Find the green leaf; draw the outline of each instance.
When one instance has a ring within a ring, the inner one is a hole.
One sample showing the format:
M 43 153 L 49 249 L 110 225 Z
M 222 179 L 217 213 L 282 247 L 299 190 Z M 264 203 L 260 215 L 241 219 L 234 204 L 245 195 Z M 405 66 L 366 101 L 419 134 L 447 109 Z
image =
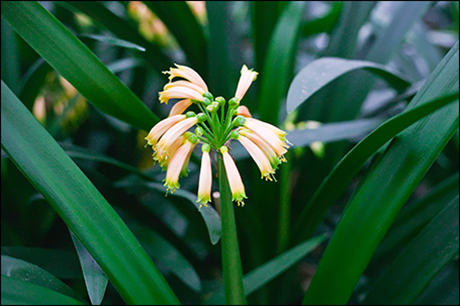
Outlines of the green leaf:
M 299 237 L 308 237 L 321 221 L 328 208 L 329 208 L 345 189 L 353 177 L 359 170 L 362 165 L 380 148 L 399 133 L 418 121 L 434 112 L 440 108 L 448 104 L 458 100 L 459 92 L 427 102 L 392 118 L 384 123 L 365 138 L 348 152 L 334 168 L 326 178 L 302 211 L 294 225 L 295 229 L 302 233 Z
M 132 24 L 126 20 L 116 15 L 102 4 L 102 3 L 94 1 L 66 1 L 64 2 L 60 1 L 56 3 L 66 7 L 75 8 L 93 19 L 97 24 L 111 32 L 118 38 L 124 40 L 132 42 L 146 49 L 146 51 L 139 54 L 145 61 L 160 71 L 165 70 L 173 64 L 173 61 L 164 52 L 161 47 L 146 40 Z
M 197 200 L 197 195 L 186 190 L 178 189 L 171 195 L 172 197 L 177 196 L 188 200 L 196 207 L 198 211 L 201 215 L 205 223 L 208 230 L 209 236 L 212 244 L 214 245 L 218 242 L 221 237 L 221 220 L 219 215 L 215 209 L 211 206 L 205 207 L 200 208 L 200 204 Z M 166 189 L 162 184 L 153 182 L 144 182 L 143 185 L 149 188 L 159 191 L 160 194 L 164 194 Z M 117 186 L 122 187 L 128 187 L 133 183 L 122 183 Z
M 135 49 L 143 52 L 147 49 L 131 42 L 113 37 L 107 36 L 98 35 L 90 34 L 80 34 L 79 37 L 83 37 L 92 39 L 108 44 L 125 48 L 131 49 Z
M 241 48 L 238 43 L 238 38 L 235 34 L 236 29 L 234 23 L 231 13 L 232 2 L 222 1 L 206 1 L 206 8 L 208 20 L 209 36 L 208 49 L 209 59 L 209 75 L 206 81 L 209 88 L 212 88 L 213 94 L 225 97 L 232 97 L 235 93 L 241 67 L 241 62 L 238 58 Z
M 4 305 L 84 305 L 81 302 L 72 298 L 52 290 L 24 281 L 2 275 L 1 278 L 1 304 Z
M 328 84 L 339 77 L 352 71 L 361 69 L 369 71 L 381 77 L 396 89 L 400 90 L 410 86 L 409 82 L 401 76 L 387 67 L 367 61 L 349 60 L 337 58 L 322 58 L 312 62 L 301 70 L 294 79 L 289 88 L 287 100 L 287 112 L 290 113 L 293 111 L 315 93 Z
M 108 281 L 108 278 L 94 259 L 84 246 L 72 232 L 70 232 L 71 237 L 77 252 L 79 258 L 85 281 L 86 286 L 90 300 L 92 305 L 100 305 L 103 299 L 106 289 Z
M 342 12 L 344 4 L 343 1 L 335 1 L 330 3 L 330 7 L 328 11 L 322 16 L 304 23 L 302 36 L 308 36 L 313 35 L 325 32 L 327 33 L 331 32 L 338 21 Z
M 186 1 L 143 1 L 161 20 L 175 37 L 194 69 L 204 76 L 207 76 L 207 57 L 208 47 L 202 26 L 198 22 Z
M 269 44 L 274 29 L 282 10 L 287 3 L 282 1 L 255 1 L 251 3 L 252 5 L 252 24 L 254 48 L 256 63 L 256 70 L 263 75 L 263 67 Z
M 393 257 L 387 253 L 395 250 L 399 250 L 410 242 L 427 223 L 435 216 L 458 194 L 459 176 L 458 172 L 434 188 L 428 195 L 413 203 L 404 209 L 395 221 L 384 239 L 380 244 L 373 259 L 384 256 L 393 259 Z
M 145 251 L 131 232 L 109 204 L 89 180 L 65 153 L 62 149 L 18 99 L 14 95 L 2 81 L 1 116 L 1 141 L 2 147 L 17 167 L 44 197 L 83 244 L 105 272 L 126 303 L 164 303 L 173 304 L 179 302 L 174 294 Z
M 20 64 L 19 59 L 18 44 L 17 39 L 13 30 L 3 18 L 1 20 L 1 53 L 4 55 L 1 59 L 1 78 L 12 88 L 13 92 L 17 93 L 19 89 L 20 77 Z
M 23 77 L 21 81 L 20 91 L 19 96 L 20 100 L 24 103 L 29 110 L 32 110 L 34 103 L 42 88 L 46 80 L 46 77 L 52 70 L 51 66 L 42 59 L 40 58 L 30 67 Z
M 45 270 L 56 277 L 63 279 L 82 279 L 82 275 L 77 256 L 72 252 L 66 250 L 37 248 L 14 246 L 9 247 L 1 247 L 1 254 L 21 259 L 36 265 Z
M 277 125 L 278 117 L 281 103 L 287 91 L 292 78 L 298 39 L 302 23 L 302 18 L 305 11 L 306 2 L 293 1 L 288 4 L 280 17 L 272 36 L 266 57 L 263 70 L 264 74 L 260 76 L 261 80 L 259 97 L 258 110 L 261 120 Z
M 25 261 L 5 255 L 1 255 L 1 273 L 2 275 L 21 280 L 43 287 L 82 301 L 73 290 L 60 280 L 48 272 L 35 265 Z
M 316 271 L 303 302 L 309 304 L 333 303 L 337 304 L 346 303 L 361 275 L 368 264 L 375 250 L 401 208 L 459 126 L 458 102 L 443 108 L 403 131 L 388 146 L 367 176 L 348 204 Z M 433 100 L 443 95 L 448 95 L 445 99 L 458 98 L 458 78 L 459 72 L 458 41 L 445 57 L 411 102 L 403 115 L 433 104 Z M 337 187 L 326 189 L 333 194 Z M 442 98 L 438 100 L 438 105 L 446 101 Z M 342 182 L 349 174 L 343 174 L 341 178 Z M 352 172 L 357 171 L 356 167 L 351 169 Z M 339 191 L 344 189 L 339 185 Z
M 244 290 L 245 295 L 248 296 L 252 293 L 261 288 L 282 273 L 293 266 L 324 241 L 326 236 L 322 235 L 310 239 L 290 249 L 246 274 L 243 278 Z M 224 294 L 223 287 L 210 293 L 206 294 L 208 300 L 205 300 L 205 304 L 210 305 L 212 304 L 217 305 L 224 304 Z
M 394 261 L 388 271 L 381 277 L 376 282 L 367 294 L 366 297 L 362 303 L 368 305 L 380 304 L 395 305 L 406 305 L 411 303 L 423 290 L 430 282 L 459 252 L 459 197 L 458 196 L 448 204 L 403 250 Z
M 159 120 L 135 95 L 132 91 L 128 88 L 82 43 L 53 16 L 37 2 L 9 2 L 2 2 L 2 16 L 23 39 L 38 53 L 61 75 L 65 78 L 87 99 L 104 112 L 130 124 L 148 131 Z
M 288 133 L 287 138 L 293 144 L 292 147 L 303 146 L 309 145 L 313 142 L 318 141 L 326 143 L 347 139 L 350 140 L 362 137 L 370 132 L 380 125 L 384 120 L 381 118 L 374 118 L 370 119 L 359 119 L 351 121 L 331 123 L 321 125 L 318 127 L 313 129 L 309 128 L 303 129 L 297 129 Z
M 155 260 L 168 269 L 188 286 L 193 290 L 197 292 L 201 291 L 202 287 L 201 281 L 195 269 L 183 254 L 172 245 L 171 243 L 156 232 L 147 227 L 131 222 L 132 226 L 131 227 L 134 233 L 146 250 Z

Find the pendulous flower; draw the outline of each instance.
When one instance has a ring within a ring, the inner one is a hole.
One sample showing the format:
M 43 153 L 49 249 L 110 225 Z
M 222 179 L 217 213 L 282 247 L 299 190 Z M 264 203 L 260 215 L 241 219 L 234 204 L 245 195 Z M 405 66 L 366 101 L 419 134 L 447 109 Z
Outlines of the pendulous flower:
M 159 94 L 160 102 L 167 104 L 170 99 L 180 99 L 171 109 L 168 117 L 153 127 L 145 139 L 153 149 L 153 158 L 166 172 L 165 185 L 168 191 L 174 192 L 180 186 L 179 177 L 187 175 L 190 157 L 196 144 L 201 144 L 202 155 L 197 200 L 200 204 L 200 208 L 211 201 L 212 179 L 211 157 L 213 150 L 222 158 L 223 163 L 232 195 L 232 200 L 237 202 L 239 206 L 244 206 L 244 201 L 246 197 L 244 185 L 236 164 L 229 152 L 228 147 L 232 140 L 238 140 L 249 153 L 261 172 L 261 177 L 267 180 L 276 181 L 274 175 L 280 163 L 286 161 L 284 157 L 289 146 L 285 131 L 263 121 L 253 118 L 248 108 L 240 103 L 251 85 L 256 78 L 258 73 L 244 65 L 241 70 L 241 74 L 234 97 L 227 101 L 221 96 L 215 98 L 208 90 L 206 83 L 196 71 L 188 67 L 176 64 L 176 68 L 172 68 L 164 73 L 169 74 L 169 81 Z M 188 112 L 183 114 L 192 105 L 199 108 L 201 113 Z M 194 134 L 190 131 L 194 127 Z

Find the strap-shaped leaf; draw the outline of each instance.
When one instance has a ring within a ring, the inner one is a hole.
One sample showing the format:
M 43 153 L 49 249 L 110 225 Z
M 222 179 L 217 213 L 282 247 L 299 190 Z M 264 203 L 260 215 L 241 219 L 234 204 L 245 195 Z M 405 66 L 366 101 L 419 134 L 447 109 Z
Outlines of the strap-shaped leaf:
M 150 258 L 129 229 L 91 182 L 66 154 L 62 149 L 2 81 L 1 96 L 1 143 L 4 150 L 19 169 L 45 198 L 83 244 L 107 275 L 112 283 L 127 303 L 159 303 L 174 304 L 179 302 L 171 289 Z
M 83 305 L 83 303 L 70 297 L 44 287 L 38 285 L 14 278 L 2 275 L 1 278 L 1 304 L 4 305 Z
M 455 132 L 459 122 L 458 103 L 454 103 L 421 120 L 401 133 L 389 145 L 383 154 L 375 164 L 348 204 L 317 269 L 303 301 L 306 304 L 346 304 L 356 284 L 367 266 L 375 250 L 401 208 Z M 453 94 L 458 101 L 459 62 L 458 41 L 445 57 L 411 102 L 405 114 L 431 104 L 438 97 L 445 95 L 451 99 Z
M 444 208 L 403 250 L 394 261 L 391 266 L 382 277 L 378 279 L 367 295 L 363 302 L 366 305 L 384 304 L 391 305 L 406 305 L 410 304 L 442 269 L 444 266 L 448 264 L 459 251 L 459 197 L 458 196 L 448 204 Z
M 363 69 L 376 74 L 384 79 L 391 85 L 397 89 L 402 89 L 407 87 L 411 84 L 395 72 L 388 68 L 382 65 L 367 61 L 351 60 L 336 58 L 322 58 L 312 62 L 301 70 L 296 76 L 290 86 L 287 99 L 287 112 L 289 113 L 293 111 L 315 93 L 328 84 L 343 75 L 356 70 Z
M 65 78 L 87 99 L 104 112 L 143 130 L 149 130 L 159 119 L 140 101 L 138 97 L 115 76 L 95 55 L 62 24 L 44 8 L 36 2 L 16 1 L 6 1 L 1 3 L 2 16 L 22 38 L 60 74 Z

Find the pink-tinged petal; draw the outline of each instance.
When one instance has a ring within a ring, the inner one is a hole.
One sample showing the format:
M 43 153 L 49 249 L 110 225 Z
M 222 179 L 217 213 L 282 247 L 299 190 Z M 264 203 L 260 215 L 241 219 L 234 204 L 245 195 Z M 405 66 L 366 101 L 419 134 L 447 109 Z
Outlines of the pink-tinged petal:
M 237 201 L 238 205 L 244 206 L 244 198 L 247 198 L 245 192 L 244 186 L 240 175 L 236 165 L 233 159 L 228 152 L 228 149 L 225 147 L 221 147 L 221 152 L 223 156 L 224 166 L 225 167 L 228 180 L 232 194 L 232 200 Z
M 269 160 L 262 150 L 250 140 L 244 136 L 239 135 L 238 139 L 240 142 L 249 153 L 257 165 L 261 173 L 261 177 L 267 180 L 272 180 L 272 176 L 276 171 L 273 169 Z
M 168 167 L 165 180 L 165 184 L 164 184 L 167 188 L 167 190 L 173 192 L 181 186 L 178 181 L 182 168 L 188 157 L 190 152 L 193 151 L 195 144 L 188 141 L 184 141 L 186 142 L 176 151 L 169 164 Z
M 171 116 L 158 122 L 150 131 L 148 135 L 144 138 L 148 141 L 148 145 L 152 146 L 156 144 L 159 138 L 168 130 L 174 125 L 185 118 L 185 115 L 174 115 L 176 116 Z
M 185 136 L 180 136 L 166 149 L 168 150 L 164 151 L 154 150 L 153 159 L 159 163 L 163 170 L 163 171 L 167 170 L 168 165 L 171 159 L 170 157 L 174 156 L 175 152 L 182 146 L 185 140 Z
M 195 84 L 188 81 L 180 80 L 182 81 L 177 81 L 169 83 L 168 83 L 164 86 L 164 90 L 167 90 L 173 88 L 177 86 L 181 87 L 185 87 L 189 88 L 198 92 L 202 95 L 205 91 L 199 86 Z
M 189 67 L 182 65 L 175 64 L 177 68 L 172 68 L 171 67 L 169 71 L 163 72 L 170 74 L 169 79 L 171 81 L 176 77 L 180 77 L 185 79 L 193 83 L 201 88 L 204 92 L 208 92 L 208 89 L 206 84 L 199 74 L 196 71 Z
M 287 134 L 288 133 L 284 131 L 271 124 L 268 123 L 254 118 L 250 118 L 252 119 L 247 119 L 249 120 L 257 123 L 267 128 L 273 132 L 282 140 L 284 140 L 284 138 Z
M 159 93 L 159 99 L 161 103 L 163 103 L 167 104 L 170 99 L 193 99 L 201 101 L 203 98 L 201 94 L 199 92 L 188 87 L 182 86 L 176 86 L 169 88 Z
M 203 205 L 207 206 L 207 203 L 211 201 L 212 178 L 212 173 L 211 162 L 209 152 L 203 152 L 201 163 L 200 172 L 198 192 L 198 198 L 197 202 L 199 202 Z
M 170 111 L 169 116 L 170 117 L 180 114 L 182 114 L 192 103 L 191 99 L 184 99 L 174 104 Z
M 271 130 L 263 125 L 258 121 L 246 120 L 244 126 L 249 129 L 255 133 L 269 145 L 274 150 L 278 157 L 282 157 L 287 151 L 288 145 L 283 141 Z
M 159 154 L 166 154 L 166 160 L 169 156 L 169 148 L 174 142 L 177 138 L 183 134 L 190 128 L 197 123 L 197 116 L 194 117 L 186 118 L 175 125 L 170 129 L 166 132 L 160 140 L 155 148 L 155 150 L 159 152 Z
M 238 131 L 241 135 L 246 137 L 249 139 L 261 149 L 267 157 L 268 158 L 273 169 L 276 169 L 280 162 L 280 161 L 275 152 L 269 144 L 261 138 L 255 133 L 245 128 L 239 128 Z
M 252 118 L 252 116 L 247 107 L 242 105 L 243 106 L 238 106 L 237 110 L 237 114 L 235 115 L 240 115 L 247 118 Z
M 241 75 L 238 83 L 237 88 L 235 95 L 236 99 L 237 98 L 240 102 L 244 96 L 252 83 L 256 78 L 258 73 L 252 70 L 253 69 L 249 70 L 246 65 L 243 65 L 243 66 L 241 70 Z

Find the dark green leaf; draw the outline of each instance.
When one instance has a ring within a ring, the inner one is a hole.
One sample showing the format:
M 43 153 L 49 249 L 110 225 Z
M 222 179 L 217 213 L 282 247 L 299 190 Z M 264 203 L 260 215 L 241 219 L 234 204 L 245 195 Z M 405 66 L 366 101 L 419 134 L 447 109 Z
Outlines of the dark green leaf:
M 89 34 L 80 34 L 79 37 L 91 38 L 92 39 L 108 44 L 125 48 L 135 49 L 143 52 L 147 49 L 131 42 L 113 37 L 99 35 Z
M 127 303 L 178 303 L 178 300 L 150 258 L 131 232 L 109 204 L 89 180 L 65 153 L 62 149 L 18 99 L 14 95 L 2 81 L 1 124 L 2 135 L 1 140 L 2 147 L 14 163 L 44 197 L 83 244 L 105 272 L 117 290 Z
M 53 16 L 37 2 L 18 2 L 8 1 L 2 3 L 2 15 L 19 35 L 59 73 L 65 78 L 84 96 L 104 112 L 130 124 L 148 131 L 159 119 L 136 97 L 132 91 L 128 88 L 82 43 Z
M 261 120 L 277 125 L 278 120 L 278 116 L 281 104 L 292 78 L 298 40 L 302 22 L 302 18 L 305 11 L 306 3 L 304 2 L 293 1 L 288 4 L 281 15 L 271 38 L 263 69 L 264 74 L 260 76 L 261 80 L 258 106 L 258 110 Z
M 441 109 L 406 129 L 390 143 L 383 154 L 374 165 L 348 204 L 316 271 L 303 302 L 308 304 L 337 303 L 347 303 L 355 286 L 369 262 L 375 250 L 401 208 L 457 129 L 459 120 L 458 102 Z M 411 102 L 406 111 L 400 117 L 434 104 L 438 106 L 450 99 L 458 100 L 458 77 L 459 73 L 458 42 L 445 57 Z M 332 189 L 327 187 L 328 193 L 333 193 L 338 189 L 335 184 Z M 342 182 L 349 174 L 342 174 L 340 178 Z M 360 154 L 355 157 L 360 160 L 364 154 Z M 349 170 L 353 173 L 358 170 L 354 167 Z M 447 97 L 439 99 L 443 94 Z M 351 158 L 345 156 L 344 161 Z M 344 189 L 339 187 L 340 192 Z M 383 135 L 379 139 L 384 139 Z
M 397 305 L 406 305 L 411 303 L 423 290 L 436 275 L 441 271 L 444 266 L 448 264 L 459 251 L 459 197 L 458 196 L 448 204 L 403 250 L 394 261 L 388 271 L 381 277 L 376 282 L 364 299 L 363 304 L 370 305 L 378 304 Z
M 84 305 L 81 302 L 65 295 L 38 285 L 7 276 L 1 275 L 1 304 L 4 305 Z

